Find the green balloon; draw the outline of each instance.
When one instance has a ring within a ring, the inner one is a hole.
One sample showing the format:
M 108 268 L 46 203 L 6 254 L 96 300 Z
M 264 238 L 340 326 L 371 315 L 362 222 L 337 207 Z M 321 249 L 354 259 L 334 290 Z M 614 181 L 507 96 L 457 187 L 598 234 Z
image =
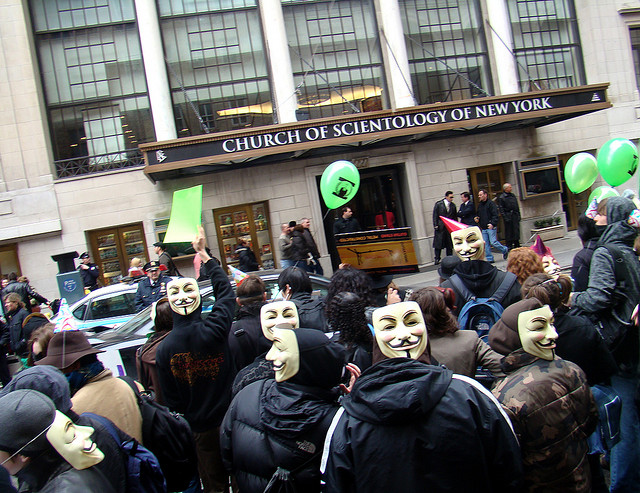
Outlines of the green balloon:
M 595 181 L 598 175 L 597 163 L 595 157 L 588 153 L 583 153 L 574 154 L 566 163 L 564 171 L 564 177 L 567 185 L 571 192 L 578 194 L 589 188 Z
M 607 141 L 600 149 L 597 156 L 597 165 L 603 179 L 611 186 L 618 186 L 624 183 L 633 176 L 638 166 L 638 149 L 632 142 L 627 139 L 617 138 Z
M 359 170 L 349 161 L 340 160 L 332 163 L 323 172 L 320 183 L 320 188 L 322 196 L 326 205 L 330 209 L 335 209 L 349 202 L 356 194 L 359 188 L 360 182 Z
M 610 197 L 619 196 L 619 193 L 614 189 L 610 187 L 606 186 L 600 186 L 593 190 L 590 195 L 588 199 L 587 204 L 591 204 L 595 198 L 599 202 L 604 199 Z

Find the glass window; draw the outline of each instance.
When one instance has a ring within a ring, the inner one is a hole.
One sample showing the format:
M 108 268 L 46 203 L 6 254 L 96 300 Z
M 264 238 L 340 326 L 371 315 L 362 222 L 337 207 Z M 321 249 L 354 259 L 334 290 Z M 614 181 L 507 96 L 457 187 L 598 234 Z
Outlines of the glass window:
M 172 0 L 159 0 L 162 34 L 169 70 L 169 77 L 179 137 L 271 124 L 273 120 L 269 80 L 259 15 L 255 0 L 199 0 L 188 2 Z
M 553 89 L 578 86 L 586 82 L 574 4 L 572 0 L 507 0 L 514 42 L 514 51 L 517 60 L 520 85 L 522 91 Z
M 113 317 L 129 315 L 136 312 L 134 303 L 135 293 L 123 293 L 91 301 L 91 308 L 87 318 L 90 320 L 96 320 Z
M 298 120 L 361 112 L 364 108 L 374 110 L 389 106 L 382 102 L 383 75 L 381 56 L 373 6 L 371 1 L 342 0 L 338 2 L 317 0 L 297 1 L 284 0 L 283 11 L 295 84 L 298 92 Z
M 73 315 L 76 319 L 80 320 L 84 320 L 84 318 L 85 310 L 87 306 L 86 304 L 83 304 L 74 310 Z
M 150 111 L 140 45 L 135 19 L 133 0 L 30 0 L 38 56 L 49 117 L 58 178 L 142 164 L 136 144 L 155 140 Z
M 630 29 L 631 44 L 636 78 L 637 87 L 640 88 L 640 27 L 635 27 Z
M 411 80 L 415 99 L 421 104 L 467 99 L 478 96 L 485 96 L 492 93 L 491 76 L 484 29 L 478 0 L 399 0 L 406 40 L 407 51 L 411 73 Z

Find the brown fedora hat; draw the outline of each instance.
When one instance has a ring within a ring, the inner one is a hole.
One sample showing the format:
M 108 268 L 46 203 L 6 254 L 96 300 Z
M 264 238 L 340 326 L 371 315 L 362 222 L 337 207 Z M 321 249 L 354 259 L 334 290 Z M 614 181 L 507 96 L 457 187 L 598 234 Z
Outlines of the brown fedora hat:
M 47 348 L 47 356 L 36 362 L 36 365 L 50 365 L 62 370 L 70 366 L 84 356 L 105 352 L 91 346 L 84 332 L 77 330 L 66 330 L 55 333 L 51 339 Z

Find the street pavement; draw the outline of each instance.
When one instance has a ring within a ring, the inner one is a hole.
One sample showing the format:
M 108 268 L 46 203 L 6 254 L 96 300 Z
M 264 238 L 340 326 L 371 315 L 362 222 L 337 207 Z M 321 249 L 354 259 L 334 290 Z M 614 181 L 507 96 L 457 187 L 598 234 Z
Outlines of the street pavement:
M 564 272 L 569 273 L 573 260 L 574 255 L 582 248 L 581 242 L 577 235 L 576 231 L 569 231 L 563 238 L 546 241 L 545 245 L 550 248 L 555 257 L 561 266 Z M 439 281 L 438 266 L 429 264 L 421 268 L 421 272 L 412 274 L 400 275 L 394 277 L 394 281 L 400 288 L 413 288 L 413 289 L 430 286 L 437 286 Z M 502 270 L 506 270 L 507 261 L 502 259 L 502 254 L 494 252 L 495 266 Z M 522 246 L 531 246 L 532 242 L 529 243 Z

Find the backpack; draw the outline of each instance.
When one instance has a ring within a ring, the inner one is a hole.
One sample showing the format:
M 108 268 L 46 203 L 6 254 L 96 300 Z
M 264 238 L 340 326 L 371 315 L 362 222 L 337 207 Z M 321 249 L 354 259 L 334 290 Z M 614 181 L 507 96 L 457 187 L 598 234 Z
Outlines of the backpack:
M 105 417 L 93 413 L 85 412 L 84 415 L 92 418 L 100 422 L 108 431 L 111 436 L 118 444 L 119 448 L 126 460 L 126 493 L 167 493 L 167 488 L 164 476 L 158 460 L 155 455 L 133 438 L 122 441 L 113 423 Z
M 188 488 L 191 481 L 197 474 L 197 461 L 195 443 L 191 429 L 185 418 L 181 415 L 170 411 L 167 407 L 160 404 L 154 400 L 152 392 L 141 392 L 132 378 L 124 376 L 120 378 L 130 386 L 136 395 L 142 419 L 142 435 L 144 444 L 157 458 L 166 479 L 168 491 L 182 491 Z
M 461 294 L 464 304 L 461 309 L 458 316 L 458 322 L 461 329 L 470 330 L 475 330 L 481 340 L 488 343 L 488 334 L 490 329 L 500 318 L 505 308 L 501 304 L 517 279 L 516 275 L 510 272 L 506 272 L 501 284 L 491 297 L 487 298 L 478 298 L 474 296 L 464 284 L 461 278 L 456 274 L 450 277 L 450 280 L 455 289 Z

